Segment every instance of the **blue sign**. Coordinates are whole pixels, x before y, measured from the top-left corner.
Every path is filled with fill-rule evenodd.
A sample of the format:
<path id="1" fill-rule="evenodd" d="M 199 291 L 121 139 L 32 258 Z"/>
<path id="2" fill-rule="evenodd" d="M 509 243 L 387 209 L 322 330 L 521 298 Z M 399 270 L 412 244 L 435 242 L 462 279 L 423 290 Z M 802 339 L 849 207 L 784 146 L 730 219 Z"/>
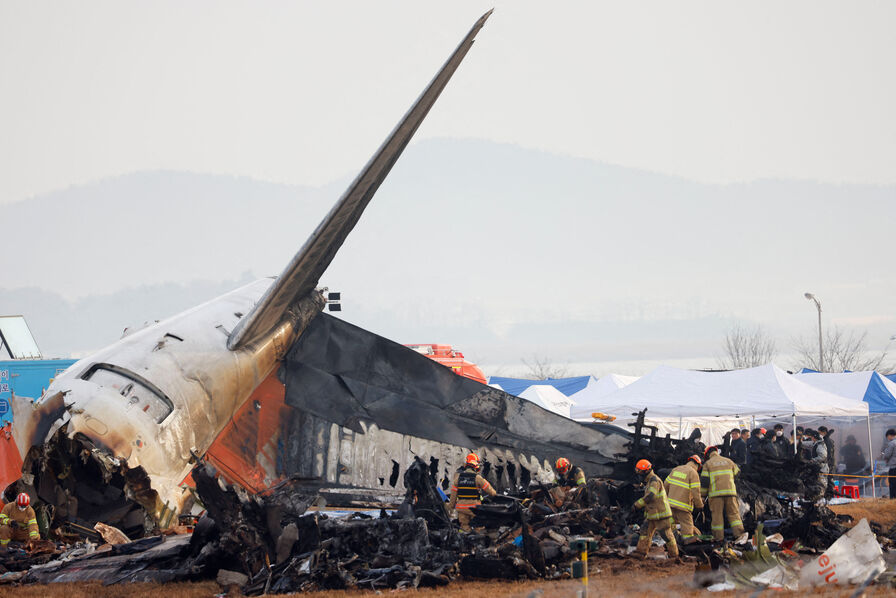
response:
<path id="1" fill-rule="evenodd" d="M 56 376 L 76 361 L 69 360 L 16 360 L 0 361 L 0 428 L 13 420 L 13 414 L 11 404 L 12 395 L 34 399 L 38 399 Z"/>

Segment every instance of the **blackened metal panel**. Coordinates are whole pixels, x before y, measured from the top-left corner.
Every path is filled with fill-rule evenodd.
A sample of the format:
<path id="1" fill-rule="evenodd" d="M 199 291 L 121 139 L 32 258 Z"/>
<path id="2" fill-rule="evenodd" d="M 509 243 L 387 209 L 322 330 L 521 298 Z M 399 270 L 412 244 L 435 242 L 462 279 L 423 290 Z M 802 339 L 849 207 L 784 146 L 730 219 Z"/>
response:
<path id="1" fill-rule="evenodd" d="M 279 373 L 286 386 L 286 404 L 359 433 L 363 428 L 359 422 L 370 421 L 381 429 L 461 447 L 501 446 L 525 450 L 548 459 L 563 455 L 572 457 L 592 475 L 612 475 L 620 453 L 624 453 L 631 434 L 611 426 L 595 430 L 547 411 L 531 403 L 455 374 L 449 369 L 410 349 L 323 313 L 315 318 L 289 352 Z"/>

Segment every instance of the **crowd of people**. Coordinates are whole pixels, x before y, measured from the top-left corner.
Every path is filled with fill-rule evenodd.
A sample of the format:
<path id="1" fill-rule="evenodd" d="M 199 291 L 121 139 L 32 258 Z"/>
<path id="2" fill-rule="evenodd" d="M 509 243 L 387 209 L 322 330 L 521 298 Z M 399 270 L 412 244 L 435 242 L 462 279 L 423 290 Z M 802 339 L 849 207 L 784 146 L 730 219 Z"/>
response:
<path id="1" fill-rule="evenodd" d="M 854 435 L 847 436 L 839 451 L 839 459 L 833 437 L 834 429 L 822 425 L 815 429 L 798 426 L 789 434 L 785 434 L 783 424 L 775 424 L 771 434 L 764 428 L 746 429 L 733 429 L 724 436 L 730 444 L 729 457 L 738 465 L 746 465 L 762 457 L 782 459 L 792 454 L 799 454 L 807 461 L 820 464 L 820 474 L 828 487 L 833 485 L 836 476 L 860 476 L 869 474 L 869 464 L 861 446 Z M 885 462 L 885 469 L 876 473 L 881 477 L 887 476 L 889 481 L 890 497 L 896 499 L 896 430 L 890 428 L 886 433 L 886 444 L 879 458 Z"/>

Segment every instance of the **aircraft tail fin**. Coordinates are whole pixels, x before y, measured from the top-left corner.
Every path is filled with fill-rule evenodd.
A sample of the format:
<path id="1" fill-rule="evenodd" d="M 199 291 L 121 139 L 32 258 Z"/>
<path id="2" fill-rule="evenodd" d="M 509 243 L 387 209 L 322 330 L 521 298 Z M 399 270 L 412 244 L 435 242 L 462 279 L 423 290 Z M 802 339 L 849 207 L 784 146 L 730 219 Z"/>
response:
<path id="1" fill-rule="evenodd" d="M 265 293 L 250 313 L 243 317 L 228 338 L 228 349 L 235 350 L 251 344 L 267 335 L 290 316 L 290 309 L 294 304 L 317 286 L 320 278 L 355 225 L 371 199 L 409 142 L 472 45 L 475 37 L 490 15 L 490 10 L 476 22 L 416 101 L 287 266 L 278 278 Z"/>

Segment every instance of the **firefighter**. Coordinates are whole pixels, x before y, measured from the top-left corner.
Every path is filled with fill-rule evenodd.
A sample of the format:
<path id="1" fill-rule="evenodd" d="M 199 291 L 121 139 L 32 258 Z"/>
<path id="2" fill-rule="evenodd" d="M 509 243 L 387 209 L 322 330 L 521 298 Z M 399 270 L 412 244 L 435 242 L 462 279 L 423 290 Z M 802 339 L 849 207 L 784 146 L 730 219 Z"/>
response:
<path id="1" fill-rule="evenodd" d="M 690 544 L 698 541 L 697 536 L 701 532 L 694 526 L 693 509 L 702 510 L 704 505 L 701 495 L 701 484 L 699 472 L 702 465 L 702 459 L 697 455 L 691 455 L 686 463 L 673 469 L 665 480 L 664 484 L 674 521 L 680 526 L 680 531 L 684 544 Z"/>
<path id="2" fill-rule="evenodd" d="M 30 505 L 30 497 L 25 493 L 20 493 L 17 497 L 15 503 L 10 503 L 5 506 L 0 513 L 0 551 L 6 551 L 10 540 L 26 542 L 26 548 L 30 549 L 35 541 L 39 539 L 39 531 L 34 510 Z"/>
<path id="3" fill-rule="evenodd" d="M 724 525 L 726 517 L 736 539 L 743 534 L 744 530 L 739 511 L 736 488 L 734 478 L 740 471 L 737 465 L 731 460 L 720 455 L 717 446 L 709 446 L 705 452 L 705 460 L 701 475 L 701 494 L 707 495 L 712 517 L 712 533 L 715 540 L 721 542 L 724 538 Z"/>
<path id="4" fill-rule="evenodd" d="M 662 480 L 653 472 L 651 463 L 645 459 L 641 459 L 635 464 L 636 473 L 643 478 L 646 487 L 644 496 L 634 503 L 634 508 L 646 508 L 645 521 L 641 531 L 636 551 L 642 557 L 646 559 L 654 533 L 658 531 L 666 538 L 666 545 L 670 558 L 676 559 L 679 555 L 678 548 L 672 529 L 673 522 L 672 515 Z"/>
<path id="5" fill-rule="evenodd" d="M 555 466 L 555 470 L 557 474 L 555 481 L 556 485 L 566 488 L 572 488 L 584 485 L 586 484 L 586 479 L 583 469 L 577 466 L 573 466 L 568 459 L 562 457 L 557 459 Z"/>
<path id="6" fill-rule="evenodd" d="M 456 509 L 456 514 L 462 531 L 471 531 L 470 522 L 473 517 L 472 508 L 481 504 L 481 492 L 494 497 L 496 493 L 487 480 L 478 474 L 480 468 L 480 459 L 475 453 L 467 454 L 465 465 L 457 471 L 452 488 L 448 510 Z"/>

